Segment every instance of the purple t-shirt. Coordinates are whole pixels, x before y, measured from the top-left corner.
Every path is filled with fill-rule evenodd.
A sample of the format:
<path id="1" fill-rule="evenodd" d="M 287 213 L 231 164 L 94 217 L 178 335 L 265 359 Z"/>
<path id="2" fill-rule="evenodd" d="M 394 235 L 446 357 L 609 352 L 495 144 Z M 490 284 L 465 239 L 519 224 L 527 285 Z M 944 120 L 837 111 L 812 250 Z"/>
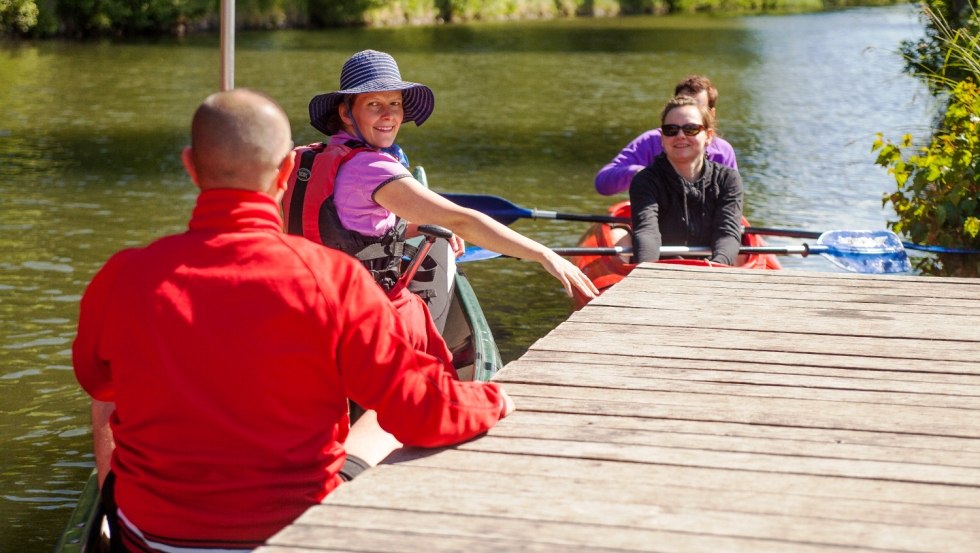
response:
<path id="1" fill-rule="evenodd" d="M 412 176 L 400 162 L 389 154 L 377 150 L 357 153 L 340 167 L 334 185 L 334 201 L 341 222 L 346 229 L 368 236 L 381 236 L 396 224 L 396 215 L 378 204 L 373 198 L 375 192 L 383 186 L 395 180 Z M 342 144 L 355 138 L 341 131 L 330 138 L 330 144 Z"/>
<path id="2" fill-rule="evenodd" d="M 634 175 L 652 163 L 655 157 L 663 152 L 661 137 L 661 129 L 657 128 L 643 133 L 632 141 L 617 154 L 610 163 L 604 166 L 597 174 L 595 178 L 595 188 L 601 195 L 612 195 L 628 191 Z M 736 158 L 732 145 L 716 135 L 706 149 L 707 158 L 720 164 L 737 170 Z"/>

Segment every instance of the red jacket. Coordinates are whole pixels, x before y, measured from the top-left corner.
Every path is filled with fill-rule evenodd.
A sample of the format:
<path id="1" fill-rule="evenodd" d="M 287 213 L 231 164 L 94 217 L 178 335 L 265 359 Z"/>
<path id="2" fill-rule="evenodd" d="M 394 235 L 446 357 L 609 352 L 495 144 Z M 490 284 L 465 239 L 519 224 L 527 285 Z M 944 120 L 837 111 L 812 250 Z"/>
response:
<path id="1" fill-rule="evenodd" d="M 413 350 L 394 308 L 363 267 L 347 255 L 281 232 L 282 222 L 275 200 L 264 194 L 228 189 L 201 193 L 187 232 L 158 240 L 147 247 L 117 252 L 97 274 L 83 296 L 73 359 L 77 380 L 93 398 L 117 403 L 110 422 L 116 444 L 112 460 L 118 506 L 139 529 L 156 536 L 219 542 L 234 539 L 238 548 L 258 545 L 338 486 L 348 427 L 347 397 L 379 413 L 380 425 L 407 445 L 430 447 L 456 443 L 484 432 L 497 422 L 504 404 L 497 385 L 455 381 L 436 358 Z"/>

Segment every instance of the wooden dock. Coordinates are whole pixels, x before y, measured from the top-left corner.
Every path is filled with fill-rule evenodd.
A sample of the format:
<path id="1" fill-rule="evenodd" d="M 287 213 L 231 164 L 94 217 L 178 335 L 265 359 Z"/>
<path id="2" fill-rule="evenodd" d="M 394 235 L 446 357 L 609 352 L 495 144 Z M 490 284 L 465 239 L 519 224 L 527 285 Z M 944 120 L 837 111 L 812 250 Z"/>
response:
<path id="1" fill-rule="evenodd" d="M 547 335 L 495 377 L 514 396 L 519 409 L 482 438 L 445 450 L 404 450 L 342 487 L 273 538 L 258 553 L 296 553 L 329 550 L 384 552 L 634 551 L 723 552 L 980 552 L 980 280 L 892 276 L 876 277 L 794 271 L 767 272 L 642 265 L 632 275 Z"/>

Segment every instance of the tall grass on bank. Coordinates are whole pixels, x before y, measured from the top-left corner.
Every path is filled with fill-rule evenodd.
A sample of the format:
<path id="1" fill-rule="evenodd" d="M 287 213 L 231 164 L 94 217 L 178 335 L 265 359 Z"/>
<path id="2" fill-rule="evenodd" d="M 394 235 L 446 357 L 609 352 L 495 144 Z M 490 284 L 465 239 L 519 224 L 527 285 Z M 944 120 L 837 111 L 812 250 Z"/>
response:
<path id="1" fill-rule="evenodd" d="M 940 94 L 953 88 L 960 82 L 970 78 L 975 82 L 980 83 L 980 15 L 972 5 L 967 4 L 958 11 L 939 2 L 935 2 L 936 6 L 923 4 L 922 13 L 926 23 L 926 37 L 920 41 L 903 43 L 902 50 L 909 71 L 928 82 L 934 93 Z"/>

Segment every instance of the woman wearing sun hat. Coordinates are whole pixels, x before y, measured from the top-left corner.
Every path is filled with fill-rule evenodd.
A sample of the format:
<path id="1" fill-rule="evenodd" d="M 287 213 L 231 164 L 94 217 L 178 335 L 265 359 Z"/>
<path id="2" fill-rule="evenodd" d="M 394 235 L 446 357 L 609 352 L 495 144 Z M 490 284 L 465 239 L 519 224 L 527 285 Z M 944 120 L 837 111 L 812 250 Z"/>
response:
<path id="1" fill-rule="evenodd" d="M 342 66 L 339 90 L 315 96 L 309 103 L 310 125 L 329 137 L 327 144 L 298 148 L 297 167 L 289 183 L 293 190 L 284 201 L 285 218 L 293 221 L 291 231 L 360 257 L 384 287 L 389 288 L 401 257 L 395 244 L 405 240 L 399 223 L 403 221 L 416 225 L 431 224 L 446 227 L 469 242 L 508 256 L 537 261 L 560 282 L 570 296 L 576 291 L 589 299 L 598 293 L 591 281 L 568 260 L 477 211 L 458 206 L 418 182 L 395 157 L 385 151 L 394 145 L 401 124 L 408 121 L 420 126 L 434 111 L 434 95 L 429 86 L 402 80 L 396 61 L 388 54 L 367 49 L 350 57 Z M 417 348 L 431 352 L 445 347 L 422 300 L 402 287 L 392 299 L 417 338 Z M 462 241 L 455 237 L 451 242 L 458 254 L 462 248 Z M 289 204 L 304 198 L 301 210 Z M 381 257 L 373 257 L 381 248 L 386 252 Z"/>

